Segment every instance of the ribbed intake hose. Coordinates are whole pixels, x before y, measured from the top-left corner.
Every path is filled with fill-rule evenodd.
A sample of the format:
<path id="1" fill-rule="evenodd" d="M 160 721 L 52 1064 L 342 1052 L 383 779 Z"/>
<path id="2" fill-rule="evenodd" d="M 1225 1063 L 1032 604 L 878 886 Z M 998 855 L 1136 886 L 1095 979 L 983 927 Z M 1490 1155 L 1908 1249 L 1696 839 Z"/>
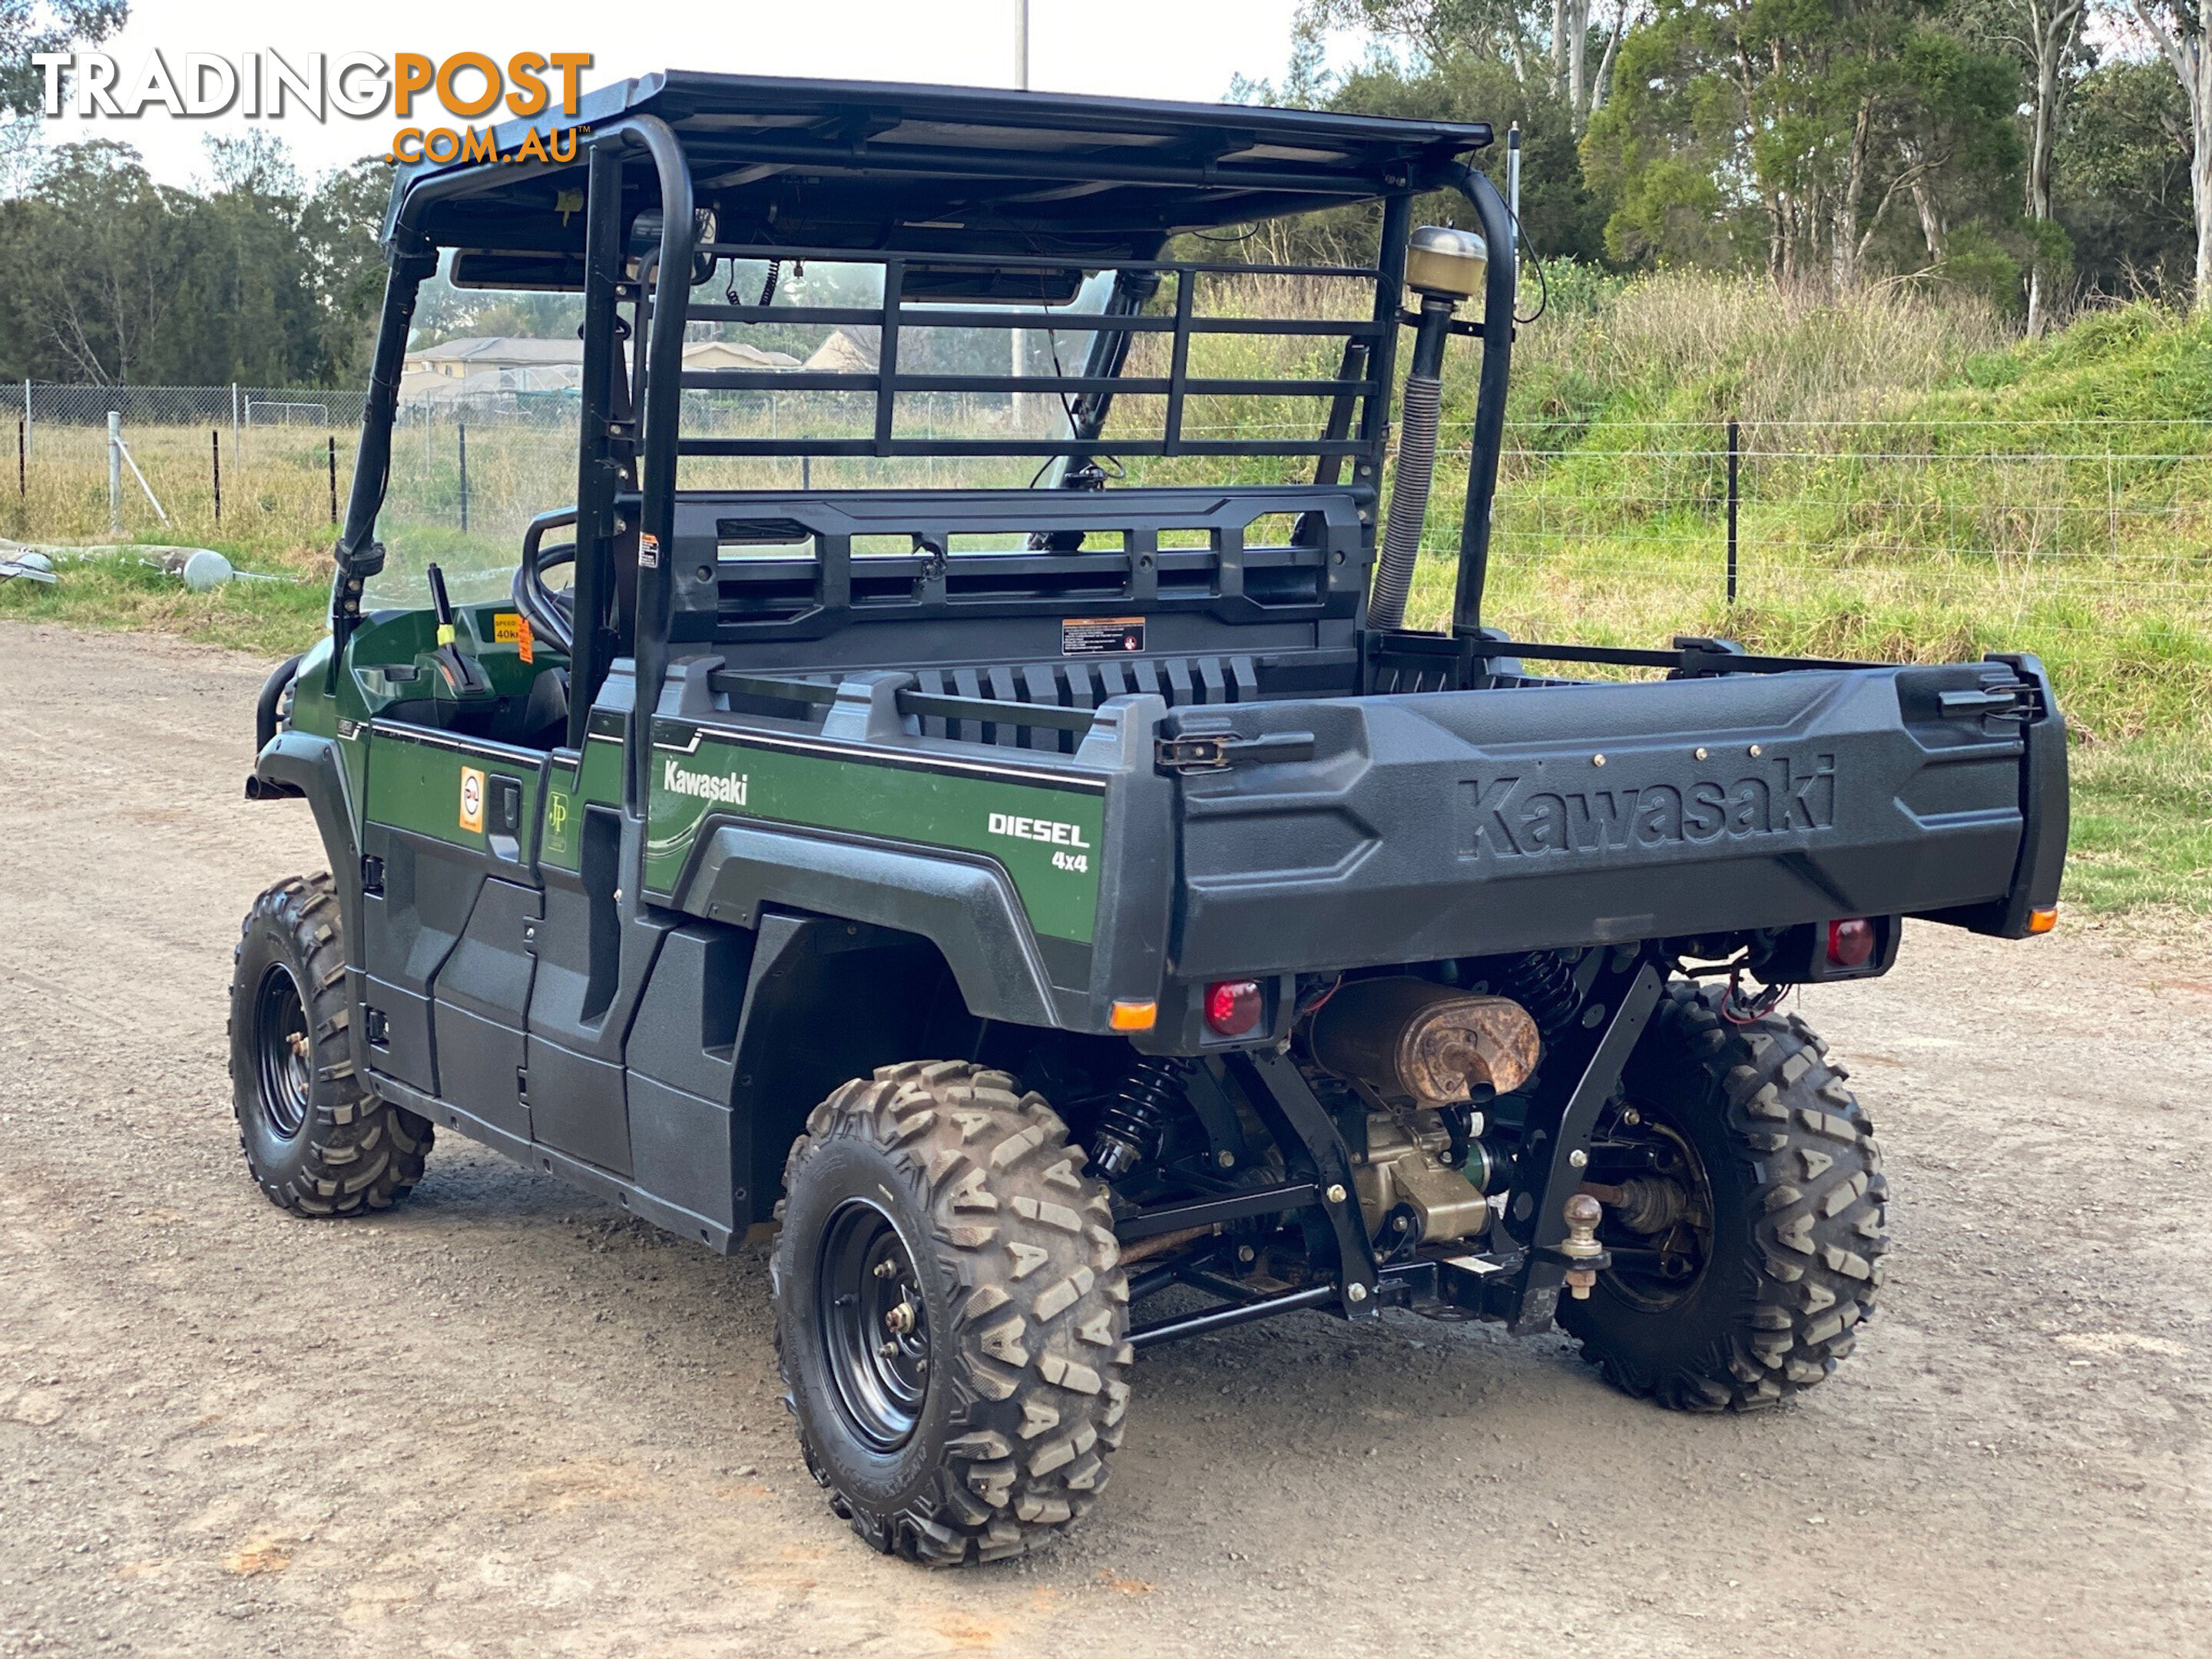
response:
<path id="1" fill-rule="evenodd" d="M 1401 406 L 1401 428 L 1390 507 L 1368 611 L 1370 626 L 1393 630 L 1401 629 L 1419 550 L 1434 473 L 1440 420 L 1442 357 L 1450 324 L 1450 301 L 1425 295 L 1408 378 Z"/>
<path id="2" fill-rule="evenodd" d="M 1408 377 L 1401 407 L 1402 428 L 1390 507 L 1369 612 L 1370 625 L 1388 629 L 1401 629 L 1418 558 L 1433 476 L 1440 418 L 1441 380 L 1426 377 Z"/>

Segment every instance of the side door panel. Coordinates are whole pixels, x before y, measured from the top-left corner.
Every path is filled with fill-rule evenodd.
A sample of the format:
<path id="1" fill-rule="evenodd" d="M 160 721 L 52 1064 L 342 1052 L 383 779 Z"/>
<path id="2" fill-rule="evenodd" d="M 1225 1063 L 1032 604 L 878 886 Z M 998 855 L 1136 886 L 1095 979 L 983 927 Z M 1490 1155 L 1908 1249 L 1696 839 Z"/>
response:
<path id="1" fill-rule="evenodd" d="M 523 1030 L 534 971 L 535 931 L 543 908 L 538 890 L 507 880 L 485 879 L 482 883 L 465 929 L 435 976 L 433 1008 L 441 1097 L 522 1140 L 532 1135 L 531 1115 L 522 1080 L 526 1059 Z"/>
<path id="2" fill-rule="evenodd" d="M 507 889 L 530 883 L 529 846 L 543 786 L 544 757 L 534 751 L 380 719 L 369 724 L 365 806 L 362 938 L 372 1066 L 429 1093 L 444 1096 L 432 1006 L 441 973 L 469 927 L 487 879 Z"/>
<path id="3" fill-rule="evenodd" d="M 665 940 L 630 1031 L 628 1047 L 629 1115 L 635 1178 L 644 1192 L 696 1218 L 702 1239 L 742 1231 L 750 1218 L 738 1218 L 754 1183 L 750 1137 L 735 1133 L 731 1100 L 735 1071 L 735 1037 L 757 938 L 751 931 L 697 924 L 679 927 Z"/>
<path id="4" fill-rule="evenodd" d="M 526 1066 L 532 1126 L 538 1142 L 624 1176 L 633 1174 L 629 1097 L 622 1053 L 637 999 L 666 926 L 636 919 L 635 896 L 626 906 L 620 893 L 627 828 L 621 810 L 624 714 L 617 703 L 628 677 L 616 673 L 590 720 L 583 752 L 555 754 L 545 800 L 540 870 L 544 883 L 544 921 L 538 931 L 538 963 L 529 1004 Z"/>

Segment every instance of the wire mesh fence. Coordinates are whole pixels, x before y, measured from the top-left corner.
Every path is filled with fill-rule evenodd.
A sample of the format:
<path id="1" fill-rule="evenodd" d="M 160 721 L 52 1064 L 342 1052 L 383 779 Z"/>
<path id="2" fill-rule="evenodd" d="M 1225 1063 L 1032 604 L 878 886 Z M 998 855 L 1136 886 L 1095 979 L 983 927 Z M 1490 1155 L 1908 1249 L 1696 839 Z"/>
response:
<path id="1" fill-rule="evenodd" d="M 1858 618 L 1942 612 L 2066 634 L 2157 623 L 2212 631 L 2212 423 L 2185 421 L 1887 420 L 1522 423 L 1508 429 L 1492 550 L 1492 588 L 1500 620 L 1516 628 L 1573 629 L 1595 620 L 1646 635 L 1749 608 Z M 305 568 L 326 549 L 349 490 L 362 394 L 321 388 L 18 386 L 14 489 L 0 490 L 0 535 L 63 543 L 107 539 L 111 519 L 106 416 L 114 410 L 147 489 L 125 475 L 125 532 L 250 545 Z M 400 411 L 381 532 L 388 544 L 502 583 L 530 517 L 574 497 L 577 404 L 574 391 L 524 391 L 414 401 Z M 762 459 L 685 463 L 684 485 L 777 489 L 1030 483 L 1035 462 Z M 686 399 L 686 431 L 823 435 L 868 428 L 867 399 L 742 392 Z M 1413 619 L 1432 623 L 1444 613 L 1464 477 L 1466 428 L 1449 426 Z M 902 433 L 997 436 L 1048 419 L 1042 404 L 987 395 L 901 401 Z M 1197 458 L 1129 465 L 1131 481 L 1232 482 L 1231 464 Z M 1251 434 L 1267 422 L 1246 419 L 1187 431 Z"/>

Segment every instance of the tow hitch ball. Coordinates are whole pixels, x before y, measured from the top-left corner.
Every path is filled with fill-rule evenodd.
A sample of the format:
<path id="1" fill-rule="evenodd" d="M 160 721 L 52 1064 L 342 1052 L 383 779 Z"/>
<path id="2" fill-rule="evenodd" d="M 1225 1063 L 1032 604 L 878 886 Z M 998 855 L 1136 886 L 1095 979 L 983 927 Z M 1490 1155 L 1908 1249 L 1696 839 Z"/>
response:
<path id="1" fill-rule="evenodd" d="M 1578 1300 L 1588 1299 L 1600 1268 L 1607 1264 L 1607 1253 L 1595 1236 L 1603 1214 L 1599 1200 L 1588 1193 L 1578 1192 L 1566 1199 L 1563 1212 L 1568 1234 L 1557 1249 L 1570 1264 L 1563 1280 L 1571 1297 Z"/>

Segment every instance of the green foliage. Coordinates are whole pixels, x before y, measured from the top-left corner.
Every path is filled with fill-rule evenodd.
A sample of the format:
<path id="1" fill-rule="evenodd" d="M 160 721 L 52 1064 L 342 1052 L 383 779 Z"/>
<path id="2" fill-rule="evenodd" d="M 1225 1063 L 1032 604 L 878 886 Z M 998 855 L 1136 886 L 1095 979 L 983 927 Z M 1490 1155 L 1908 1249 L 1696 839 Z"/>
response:
<path id="1" fill-rule="evenodd" d="M 2201 728 L 2148 737 L 2124 744 L 2099 744 L 2075 750 L 2071 757 L 2073 808 L 2065 886 L 2066 900 L 2093 910 L 2173 909 L 2202 917 L 2212 914 L 2212 737 Z"/>
<path id="2" fill-rule="evenodd" d="M 1842 289 L 1857 286 L 1857 264 L 1885 234 L 1900 200 L 1922 209 L 1923 258 L 1911 258 L 1909 237 L 1893 261 L 1906 267 L 1940 254 L 1946 216 L 1986 210 L 2020 165 L 2020 145 L 2012 124 L 2019 76 L 2006 58 L 1978 48 L 1944 27 L 1934 0 L 1658 0 L 1651 22 L 1631 33 L 1622 50 L 1614 98 L 1595 118 L 1583 150 L 1593 183 L 1615 203 L 1606 235 L 1614 258 L 1648 264 L 1734 264 L 1761 246 L 1770 275 L 1788 282 L 1820 272 Z"/>
<path id="3" fill-rule="evenodd" d="M 2056 155 L 2057 215 L 2069 238 L 2079 276 L 2092 291 L 2106 294 L 2186 295 L 2192 279 L 2195 243 L 2189 176 L 2190 125 L 2186 104 L 2174 76 L 2164 63 L 2114 61 L 2087 74 L 2070 100 L 2069 125 Z"/>
<path id="4" fill-rule="evenodd" d="M 1349 112 L 1396 115 L 1441 120 L 1490 122 L 1500 141 L 1475 159 L 1504 190 L 1506 129 L 1518 122 L 1523 134 L 1522 214 L 1526 243 L 1544 257 L 1595 260 L 1603 253 L 1604 206 L 1583 179 L 1577 161 L 1577 142 L 1565 103 L 1544 86 L 1523 84 L 1504 61 L 1458 53 L 1412 72 L 1388 59 L 1374 59 L 1344 79 L 1330 94 L 1328 107 Z M 1417 207 L 1418 222 L 1472 222 L 1468 208 L 1455 197 L 1438 197 Z"/>
<path id="5" fill-rule="evenodd" d="M 0 0 L 0 112 L 33 117 L 43 108 L 45 70 L 32 60 L 33 54 L 69 50 L 75 46 L 96 44 L 121 28 L 130 15 L 127 0 L 47 0 L 35 6 L 27 0 Z"/>
<path id="6" fill-rule="evenodd" d="M 102 139 L 47 152 L 27 193 L 0 203 L 0 378 L 107 384 L 327 384 L 353 380 L 362 364 L 381 293 L 383 268 L 375 238 L 390 174 L 383 162 L 364 162 L 307 187 L 278 140 L 258 137 L 210 143 L 211 180 L 200 192 L 157 185 L 131 147 Z"/>
<path id="7" fill-rule="evenodd" d="M 1995 310 L 2008 315 L 2023 309 L 2023 267 L 1996 236 L 1982 225 L 1971 223 L 1951 234 L 1937 263 L 1929 270 L 1936 279 L 1955 286 L 1984 301 Z"/>

